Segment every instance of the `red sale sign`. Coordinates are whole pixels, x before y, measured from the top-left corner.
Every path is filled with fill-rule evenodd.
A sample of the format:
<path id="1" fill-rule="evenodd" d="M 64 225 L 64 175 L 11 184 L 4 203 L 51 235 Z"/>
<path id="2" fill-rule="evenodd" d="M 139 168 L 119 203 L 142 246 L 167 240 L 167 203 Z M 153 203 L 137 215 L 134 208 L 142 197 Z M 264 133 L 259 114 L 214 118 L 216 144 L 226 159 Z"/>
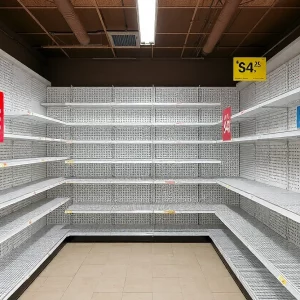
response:
<path id="1" fill-rule="evenodd" d="M 223 141 L 227 141 L 231 140 L 232 136 L 231 135 L 231 107 L 228 107 L 224 109 L 222 115 L 222 139 Z"/>
<path id="2" fill-rule="evenodd" d="M 4 93 L 2 92 L 0 92 L 0 142 L 3 142 L 4 140 Z"/>

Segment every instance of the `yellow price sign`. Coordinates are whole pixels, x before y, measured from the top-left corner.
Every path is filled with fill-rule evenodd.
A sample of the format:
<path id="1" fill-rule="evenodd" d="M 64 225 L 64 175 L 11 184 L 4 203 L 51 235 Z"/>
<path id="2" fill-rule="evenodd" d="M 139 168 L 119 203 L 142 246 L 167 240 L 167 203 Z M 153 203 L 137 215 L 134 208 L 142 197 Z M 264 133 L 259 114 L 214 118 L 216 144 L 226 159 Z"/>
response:
<path id="1" fill-rule="evenodd" d="M 165 210 L 164 213 L 167 214 L 176 214 L 175 210 Z"/>
<path id="2" fill-rule="evenodd" d="M 283 277 L 285 276 L 280 275 L 279 274 L 278 279 L 282 284 L 283 285 L 285 286 L 287 284 L 287 280 Z"/>
<path id="3" fill-rule="evenodd" d="M 236 81 L 265 81 L 266 79 L 267 66 L 265 57 L 234 57 L 233 62 L 233 80 Z"/>

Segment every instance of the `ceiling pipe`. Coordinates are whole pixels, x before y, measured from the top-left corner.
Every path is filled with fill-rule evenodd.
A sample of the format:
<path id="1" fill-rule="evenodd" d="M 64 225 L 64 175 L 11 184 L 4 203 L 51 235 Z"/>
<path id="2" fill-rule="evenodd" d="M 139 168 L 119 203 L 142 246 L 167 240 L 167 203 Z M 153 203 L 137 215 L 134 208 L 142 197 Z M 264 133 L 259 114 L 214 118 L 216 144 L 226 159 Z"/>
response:
<path id="1" fill-rule="evenodd" d="M 202 50 L 203 57 L 204 56 L 205 56 L 213 51 L 221 36 L 227 27 L 233 16 L 237 10 L 242 0 L 227 0 L 222 9 L 206 42 Z"/>
<path id="2" fill-rule="evenodd" d="M 90 43 L 90 39 L 84 27 L 75 11 L 75 10 L 70 0 L 53 0 L 56 5 L 59 11 L 62 15 L 75 35 L 77 39 L 81 45 L 87 45 Z"/>

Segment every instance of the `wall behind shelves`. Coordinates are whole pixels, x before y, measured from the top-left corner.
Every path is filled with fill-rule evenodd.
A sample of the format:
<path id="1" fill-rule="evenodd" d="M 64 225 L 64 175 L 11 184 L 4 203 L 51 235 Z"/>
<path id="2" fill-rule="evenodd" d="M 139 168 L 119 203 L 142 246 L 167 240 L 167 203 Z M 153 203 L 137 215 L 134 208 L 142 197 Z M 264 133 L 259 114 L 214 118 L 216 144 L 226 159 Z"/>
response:
<path id="1" fill-rule="evenodd" d="M 90 103 L 105 102 L 128 103 L 151 102 L 213 102 L 220 102 L 221 106 L 197 109 L 193 108 L 130 108 L 78 108 L 50 107 L 46 110 L 48 116 L 79 124 L 85 122 L 131 123 L 138 122 L 144 123 L 153 122 L 169 123 L 182 122 L 216 122 L 220 120 L 222 109 L 231 105 L 234 113 L 239 111 L 238 94 L 235 88 L 161 87 L 48 87 L 47 101 L 52 103 L 67 102 L 83 102 Z M 148 164 L 66 164 L 59 162 L 51 164 L 48 169 L 48 176 L 58 176 L 88 178 L 199 178 L 239 176 L 239 146 L 234 144 L 192 145 L 179 144 L 175 145 L 151 145 L 145 144 L 119 145 L 107 144 L 103 145 L 91 144 L 64 144 L 52 143 L 47 146 L 48 156 L 60 154 L 76 159 L 184 159 L 217 159 L 222 161 L 222 165 L 200 164 L 182 164 L 176 165 L 160 164 L 152 166 Z M 117 205 L 130 203 L 135 204 L 164 203 L 169 205 L 187 203 L 224 204 L 239 205 L 239 195 L 217 185 L 154 185 L 146 184 L 142 185 L 86 184 L 69 184 L 50 190 L 47 195 L 56 196 L 72 196 L 73 203 L 82 204 L 89 202 L 100 205 L 107 204 Z M 80 140 L 131 140 L 219 140 L 221 136 L 220 126 L 198 127 L 181 127 L 177 126 L 151 128 L 150 126 L 122 127 L 66 127 L 50 125 L 48 129 L 48 136 L 54 138 L 60 138 Z M 142 224 L 146 225 L 161 224 L 219 224 L 218 219 L 211 216 L 206 217 L 191 214 L 172 217 L 129 214 L 112 216 L 102 215 L 86 215 L 80 214 L 72 216 L 69 220 L 65 219 L 65 223 L 84 224 L 116 224 L 116 219 L 123 224 Z M 234 136 L 238 136 L 239 132 L 238 127 L 234 125 Z"/>

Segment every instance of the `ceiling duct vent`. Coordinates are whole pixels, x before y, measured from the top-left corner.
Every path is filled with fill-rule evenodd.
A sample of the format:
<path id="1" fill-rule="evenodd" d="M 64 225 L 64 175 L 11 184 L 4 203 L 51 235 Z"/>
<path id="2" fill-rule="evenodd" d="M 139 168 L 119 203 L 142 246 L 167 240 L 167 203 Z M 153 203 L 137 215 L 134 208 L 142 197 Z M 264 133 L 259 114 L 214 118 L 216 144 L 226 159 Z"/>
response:
<path id="1" fill-rule="evenodd" d="M 109 36 L 110 39 L 113 46 L 114 47 L 124 48 L 129 47 L 135 47 L 139 48 L 140 46 L 139 32 L 108 32 Z"/>

